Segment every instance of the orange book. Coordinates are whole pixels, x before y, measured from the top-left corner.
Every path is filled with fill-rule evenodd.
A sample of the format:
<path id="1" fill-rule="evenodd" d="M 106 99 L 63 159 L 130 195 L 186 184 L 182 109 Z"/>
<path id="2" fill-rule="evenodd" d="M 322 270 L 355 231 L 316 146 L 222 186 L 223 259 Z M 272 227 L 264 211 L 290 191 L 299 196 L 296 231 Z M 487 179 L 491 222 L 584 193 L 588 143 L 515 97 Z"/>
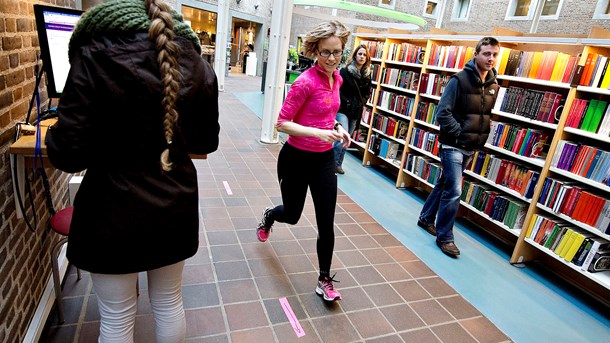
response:
<path id="1" fill-rule="evenodd" d="M 595 225 L 603 207 L 605 204 L 605 199 L 601 197 L 593 195 L 593 200 L 590 211 L 588 211 L 587 220 L 586 218 L 585 223 L 591 226 L 595 226 Z"/>
<path id="2" fill-rule="evenodd" d="M 595 156 L 598 152 L 600 150 L 596 148 L 592 148 L 592 150 L 590 154 L 588 154 L 587 159 L 584 166 L 579 174 L 579 175 L 584 176 L 586 175 L 591 166 Z"/>
<path id="3" fill-rule="evenodd" d="M 529 182 L 532 176 L 532 171 L 528 171 L 525 176 L 522 182 L 521 186 L 518 191 L 521 195 L 524 195 L 527 188 Z"/>
<path id="4" fill-rule="evenodd" d="M 572 215 L 572 219 L 582 222 L 584 222 L 583 217 L 585 217 L 588 212 L 590 204 L 590 200 L 591 196 L 588 192 L 583 191 L 580 197 L 579 197 L 577 206 L 574 211 Z"/>
<path id="5" fill-rule="evenodd" d="M 540 242 L 545 233 L 548 228 L 553 226 L 554 223 L 550 220 L 546 218 L 544 218 L 543 221 L 543 223 L 541 224 L 539 229 L 534 238 L 534 241 L 538 243 Z"/>
<path id="6" fill-rule="evenodd" d="M 597 60 L 598 54 L 594 53 L 588 53 L 583 72 L 582 76 L 580 80 L 580 85 L 587 86 L 588 86 L 591 80 L 592 75 L 595 68 L 595 64 Z"/>
<path id="7" fill-rule="evenodd" d="M 539 69 L 542 62 L 543 54 L 542 52 L 534 52 L 534 55 L 531 68 L 528 77 L 531 78 L 536 78 Z"/>

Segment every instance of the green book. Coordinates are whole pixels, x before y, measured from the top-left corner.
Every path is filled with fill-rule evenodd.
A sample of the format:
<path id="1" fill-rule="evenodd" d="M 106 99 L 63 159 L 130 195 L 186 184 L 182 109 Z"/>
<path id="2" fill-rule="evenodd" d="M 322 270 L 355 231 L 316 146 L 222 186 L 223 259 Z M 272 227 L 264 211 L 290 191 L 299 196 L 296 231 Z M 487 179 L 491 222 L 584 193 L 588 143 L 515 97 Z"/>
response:
<path id="1" fill-rule="evenodd" d="M 598 132 L 597 131 L 607 105 L 607 101 L 599 100 L 594 113 L 591 120 L 588 128 L 587 131 L 594 133 Z"/>
<path id="2" fill-rule="evenodd" d="M 591 99 L 590 102 L 586 112 L 583 118 L 583 122 L 579 128 L 582 130 L 589 131 L 589 127 L 591 123 L 591 121 L 593 117 L 599 102 L 599 101 L 595 99 Z"/>

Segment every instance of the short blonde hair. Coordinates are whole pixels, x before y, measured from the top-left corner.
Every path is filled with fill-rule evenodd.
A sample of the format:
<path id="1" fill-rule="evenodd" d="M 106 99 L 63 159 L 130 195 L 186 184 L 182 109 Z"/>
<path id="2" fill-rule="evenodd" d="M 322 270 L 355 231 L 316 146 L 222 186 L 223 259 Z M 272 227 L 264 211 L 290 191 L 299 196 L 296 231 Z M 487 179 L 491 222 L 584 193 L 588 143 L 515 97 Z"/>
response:
<path id="1" fill-rule="evenodd" d="M 348 38 L 351 33 L 343 24 L 338 21 L 334 20 L 329 22 L 323 22 L 312 29 L 305 35 L 302 46 L 302 52 L 307 57 L 313 57 L 318 50 L 318 41 L 335 36 L 339 38 L 342 45 L 342 49 L 344 49 Z"/>

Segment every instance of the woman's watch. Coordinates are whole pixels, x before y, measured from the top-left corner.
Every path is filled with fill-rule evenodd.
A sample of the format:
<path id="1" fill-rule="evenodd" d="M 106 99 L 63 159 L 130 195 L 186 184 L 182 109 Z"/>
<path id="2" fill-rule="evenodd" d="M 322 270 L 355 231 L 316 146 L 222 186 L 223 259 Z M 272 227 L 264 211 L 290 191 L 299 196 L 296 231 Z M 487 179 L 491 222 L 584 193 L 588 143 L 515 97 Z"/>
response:
<path id="1" fill-rule="evenodd" d="M 338 127 L 341 126 L 343 126 L 338 122 L 337 121 L 334 125 L 334 130 L 337 130 L 338 132 Z"/>

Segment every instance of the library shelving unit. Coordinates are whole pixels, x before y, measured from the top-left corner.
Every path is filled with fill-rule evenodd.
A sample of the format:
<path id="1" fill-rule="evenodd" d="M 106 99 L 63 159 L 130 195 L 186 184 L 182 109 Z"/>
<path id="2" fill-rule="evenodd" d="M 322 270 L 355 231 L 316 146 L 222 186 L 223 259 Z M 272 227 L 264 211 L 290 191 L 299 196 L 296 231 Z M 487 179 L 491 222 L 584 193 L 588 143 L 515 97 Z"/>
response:
<path id="1" fill-rule="evenodd" d="M 501 43 L 501 50 L 496 67 L 500 89 L 492 114 L 492 130 L 484 149 L 476 153 L 471 164 L 465 169 L 460 213 L 513 248 L 510 263 L 519 266 L 523 263 L 536 260 L 605 305 L 610 307 L 610 271 L 591 271 L 598 254 L 590 250 L 610 248 L 610 184 L 608 180 L 610 167 L 610 72 L 606 73 L 610 52 L 610 31 L 594 28 L 588 37 L 527 35 L 517 32 L 498 28 L 489 33 L 460 34 L 438 30 L 428 33 L 391 32 L 387 33 L 356 33 L 356 44 L 364 43 L 374 47 L 373 66 L 373 92 L 364 110 L 360 128 L 360 141 L 355 144 L 363 153 L 363 166 L 382 164 L 395 171 L 397 188 L 417 187 L 429 192 L 442 172 L 438 155 L 438 128 L 435 116 L 435 108 L 450 77 L 461 69 L 472 56 L 476 44 L 482 36 L 495 36 Z"/>

